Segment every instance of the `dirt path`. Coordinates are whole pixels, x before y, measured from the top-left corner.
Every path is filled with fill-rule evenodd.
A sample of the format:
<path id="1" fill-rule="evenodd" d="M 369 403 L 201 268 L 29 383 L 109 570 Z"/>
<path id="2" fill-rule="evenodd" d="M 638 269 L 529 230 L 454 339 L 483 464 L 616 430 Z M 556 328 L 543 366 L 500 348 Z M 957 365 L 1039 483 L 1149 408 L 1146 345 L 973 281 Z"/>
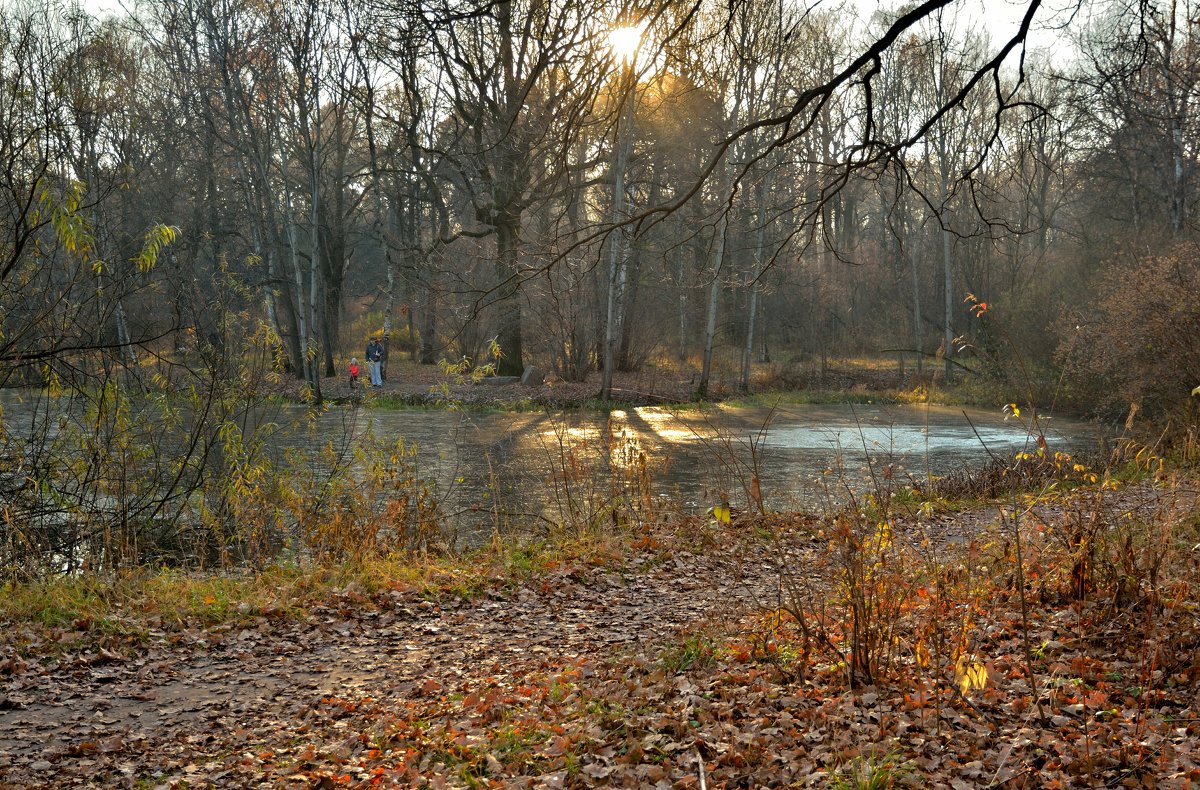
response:
<path id="1" fill-rule="evenodd" d="M 741 563 L 681 553 L 665 559 L 645 553 L 622 575 L 595 568 L 582 575 L 545 578 L 537 589 L 519 588 L 507 600 L 492 598 L 441 606 L 397 594 L 391 606 L 358 607 L 352 590 L 338 605 L 310 613 L 309 622 L 259 620 L 257 624 L 220 633 L 190 632 L 190 645 L 99 651 L 44 665 L 11 659 L 4 674 L 0 711 L 0 787 L 161 785 L 184 778 L 191 787 L 227 784 L 224 756 L 278 742 L 280 731 L 304 733 L 306 716 L 323 700 L 372 698 L 382 704 L 492 674 L 516 675 L 542 664 L 550 654 L 557 660 L 587 659 L 659 645 L 688 624 L 752 607 L 756 596 L 768 596 L 776 582 L 764 555 Z M 749 585 L 740 581 L 743 572 L 755 580 Z"/>

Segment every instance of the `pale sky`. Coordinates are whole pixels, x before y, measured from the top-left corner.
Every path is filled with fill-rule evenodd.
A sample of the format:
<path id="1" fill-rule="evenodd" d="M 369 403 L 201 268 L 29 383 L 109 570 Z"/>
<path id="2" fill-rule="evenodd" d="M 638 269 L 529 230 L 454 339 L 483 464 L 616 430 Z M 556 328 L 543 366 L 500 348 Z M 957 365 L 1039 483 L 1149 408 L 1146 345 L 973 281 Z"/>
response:
<path id="1" fill-rule="evenodd" d="M 1015 32 L 1028 4 L 1025 0 L 958 0 L 949 7 L 958 10 L 964 19 L 960 24 L 979 24 L 988 30 L 993 41 L 1003 40 Z M 1030 47 L 1036 49 L 1049 49 L 1059 58 L 1069 55 L 1072 48 L 1065 32 L 1054 27 L 1063 17 L 1062 9 L 1074 9 L 1078 0 L 1043 0 L 1030 35 Z M 846 0 L 851 6 L 857 8 L 861 19 L 865 22 L 879 8 L 895 8 L 904 0 Z M 83 7 L 94 15 L 121 11 L 121 0 L 80 0 Z M 815 3 L 816 8 L 835 6 L 839 0 L 807 0 Z"/>
<path id="2" fill-rule="evenodd" d="M 966 0 L 953 3 L 951 7 L 962 7 L 963 11 L 973 19 L 980 19 L 993 33 L 994 37 L 1014 30 L 1028 4 L 1023 0 Z M 849 0 L 851 5 L 857 7 L 861 16 L 866 20 L 877 8 L 890 8 L 901 4 L 892 0 Z M 1075 5 L 1075 0 L 1044 0 L 1038 12 L 1038 19 L 1044 22 L 1055 17 L 1058 9 L 1065 7 L 1070 8 Z M 120 0 L 80 0 L 83 7 L 93 14 L 121 10 Z M 818 0 L 816 8 L 834 6 L 836 0 Z"/>
<path id="3" fill-rule="evenodd" d="M 948 10 L 957 10 L 962 17 L 959 26 L 978 25 L 987 30 L 993 42 L 1005 41 L 1015 33 L 1028 7 L 1026 0 L 962 0 L 951 4 Z M 1065 11 L 1073 10 L 1078 4 L 1077 0 L 1044 0 L 1035 15 L 1028 42 L 1031 49 L 1049 49 L 1060 58 L 1070 53 L 1071 47 L 1068 33 L 1058 28 L 1065 19 Z M 893 8 L 902 4 L 893 0 L 848 0 L 857 8 L 862 19 L 868 19 L 875 10 Z M 831 3 L 831 0 L 821 0 L 821 4 Z"/>

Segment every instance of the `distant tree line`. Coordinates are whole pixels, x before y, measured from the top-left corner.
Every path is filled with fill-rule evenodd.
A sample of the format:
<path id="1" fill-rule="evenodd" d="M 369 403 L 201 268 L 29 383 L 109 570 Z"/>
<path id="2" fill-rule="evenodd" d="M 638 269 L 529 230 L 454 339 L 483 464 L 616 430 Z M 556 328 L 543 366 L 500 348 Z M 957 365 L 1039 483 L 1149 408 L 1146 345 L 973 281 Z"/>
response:
<path id="1" fill-rule="evenodd" d="M 374 330 L 387 332 L 392 349 L 421 361 L 485 357 L 491 339 L 500 347 L 499 373 L 516 374 L 532 360 L 573 381 L 603 370 L 632 370 L 663 356 L 696 363 L 701 395 L 711 386 L 714 353 L 740 388 L 750 386 L 751 361 L 804 366 L 830 356 L 889 353 L 917 372 L 932 363 L 1001 375 L 1014 352 L 1047 367 L 1064 341 L 1059 320 L 1065 306 L 1082 312 L 1104 272 L 1162 252 L 1191 234 L 1195 201 L 1196 10 L 1185 4 L 1081 3 L 1060 35 L 1072 55 L 1026 50 L 1027 33 L 1051 13 L 1030 1 L 1024 26 L 995 42 L 945 0 L 911 4 L 858 23 L 848 9 L 793 3 L 493 2 L 163 0 L 100 19 L 50 0 L 6 1 L 0 33 L 4 331 L 0 343 L 5 379 L 33 380 L 79 368 L 77 349 L 107 349 L 132 364 L 135 347 L 166 356 L 185 351 L 217 359 L 241 353 L 227 316 L 250 313 L 272 334 L 282 364 L 319 398 L 321 381 Z M 132 262 L 154 228 L 173 228 L 178 236 L 148 273 Z M 629 57 L 614 50 L 609 33 L 620 25 L 639 25 L 640 47 Z M 86 228 L 86 249 L 67 249 L 63 216 Z M 968 310 L 967 293 L 989 303 L 990 312 Z"/>

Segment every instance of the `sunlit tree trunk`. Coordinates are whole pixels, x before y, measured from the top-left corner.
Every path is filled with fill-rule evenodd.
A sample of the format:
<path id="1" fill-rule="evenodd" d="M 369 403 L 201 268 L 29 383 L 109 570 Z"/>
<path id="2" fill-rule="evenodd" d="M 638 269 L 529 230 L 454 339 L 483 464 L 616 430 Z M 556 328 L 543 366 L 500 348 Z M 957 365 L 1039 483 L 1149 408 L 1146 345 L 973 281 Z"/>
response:
<path id="1" fill-rule="evenodd" d="M 633 63 L 627 63 L 623 70 L 621 97 L 622 104 L 617 123 L 614 151 L 611 220 L 615 230 L 608 237 L 608 275 L 607 306 L 605 315 L 602 380 L 600 394 L 602 401 L 611 398 L 612 379 L 617 360 L 617 342 L 622 321 L 622 308 L 627 271 L 626 266 L 626 229 L 620 225 L 624 219 L 626 194 L 625 179 L 633 132 L 633 96 L 635 75 Z"/>

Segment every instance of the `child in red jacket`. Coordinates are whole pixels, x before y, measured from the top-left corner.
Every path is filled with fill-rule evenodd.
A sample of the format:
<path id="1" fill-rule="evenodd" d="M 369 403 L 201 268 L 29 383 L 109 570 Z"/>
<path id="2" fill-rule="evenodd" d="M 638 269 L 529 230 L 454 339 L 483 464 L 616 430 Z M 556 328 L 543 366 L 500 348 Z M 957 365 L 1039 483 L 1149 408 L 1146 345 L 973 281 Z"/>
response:
<path id="1" fill-rule="evenodd" d="M 352 358 L 349 367 L 349 380 L 351 389 L 354 389 L 358 383 L 360 372 L 359 364 L 356 358 Z"/>

